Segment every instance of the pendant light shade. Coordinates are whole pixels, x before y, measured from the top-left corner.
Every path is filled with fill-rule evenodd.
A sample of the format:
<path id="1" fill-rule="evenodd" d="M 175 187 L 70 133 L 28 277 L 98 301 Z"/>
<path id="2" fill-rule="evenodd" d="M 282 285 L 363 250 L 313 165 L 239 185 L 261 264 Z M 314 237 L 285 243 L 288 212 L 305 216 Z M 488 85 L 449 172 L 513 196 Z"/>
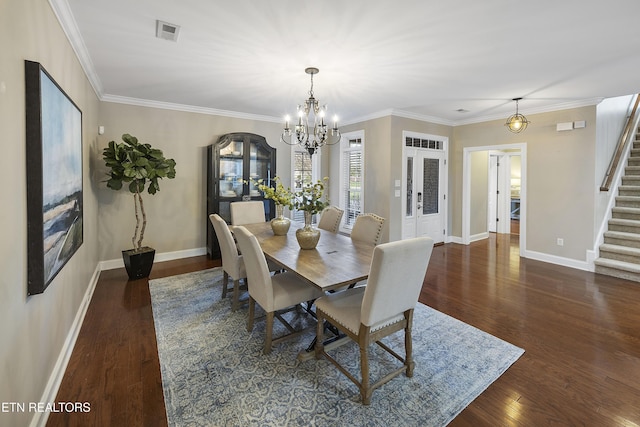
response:
<path id="1" fill-rule="evenodd" d="M 514 133 L 519 133 L 525 130 L 530 122 L 526 117 L 518 112 L 518 102 L 523 98 L 515 98 L 512 100 L 516 102 L 516 113 L 510 116 L 506 121 L 505 126 L 507 126 L 508 130 Z"/>

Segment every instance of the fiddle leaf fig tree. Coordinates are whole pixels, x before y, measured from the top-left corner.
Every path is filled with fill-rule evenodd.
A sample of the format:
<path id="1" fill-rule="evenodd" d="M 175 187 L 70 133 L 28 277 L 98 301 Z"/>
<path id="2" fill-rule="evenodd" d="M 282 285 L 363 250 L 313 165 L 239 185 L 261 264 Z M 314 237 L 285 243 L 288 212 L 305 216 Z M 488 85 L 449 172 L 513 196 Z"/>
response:
<path id="1" fill-rule="evenodd" d="M 107 181 L 107 187 L 117 191 L 127 185 L 129 192 L 133 194 L 136 220 L 136 225 L 132 241 L 135 251 L 141 250 L 147 220 L 142 195 L 146 188 L 147 192 L 152 195 L 160 191 L 159 180 L 165 178 L 171 179 L 175 178 L 175 160 L 165 158 L 162 150 L 154 148 L 148 143 L 139 143 L 137 138 L 125 133 L 122 137 L 123 143 L 109 142 L 107 147 L 103 151 L 103 159 L 108 169 L 107 175 L 110 177 Z"/>

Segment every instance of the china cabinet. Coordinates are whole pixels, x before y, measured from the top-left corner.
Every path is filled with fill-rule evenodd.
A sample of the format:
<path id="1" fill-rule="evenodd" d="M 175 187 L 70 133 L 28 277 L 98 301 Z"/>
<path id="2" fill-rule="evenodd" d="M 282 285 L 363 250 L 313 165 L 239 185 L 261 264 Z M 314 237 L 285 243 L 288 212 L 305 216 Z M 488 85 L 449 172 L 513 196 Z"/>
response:
<path id="1" fill-rule="evenodd" d="M 275 177 L 276 165 L 276 149 L 270 146 L 263 136 L 250 133 L 230 133 L 220 137 L 217 142 L 207 147 L 207 251 L 209 256 L 215 259 L 221 256 L 218 242 L 208 216 L 215 212 L 230 224 L 230 203 L 245 200 L 262 200 L 265 206 L 265 220 L 272 219 L 276 213 L 273 201 L 264 199 L 262 194 L 253 183 L 261 179 L 268 182 Z"/>

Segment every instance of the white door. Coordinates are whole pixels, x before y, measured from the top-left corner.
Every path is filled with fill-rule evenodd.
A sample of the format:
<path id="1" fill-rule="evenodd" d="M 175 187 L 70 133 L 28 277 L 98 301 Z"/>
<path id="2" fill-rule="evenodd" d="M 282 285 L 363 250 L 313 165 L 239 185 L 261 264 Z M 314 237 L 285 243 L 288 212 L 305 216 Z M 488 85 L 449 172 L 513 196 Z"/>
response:
<path id="1" fill-rule="evenodd" d="M 404 181 L 403 189 L 405 196 L 403 200 L 403 239 L 421 236 L 431 237 L 435 243 L 443 243 L 446 235 L 446 152 L 442 150 L 435 150 L 405 147 L 405 159 L 403 175 Z"/>

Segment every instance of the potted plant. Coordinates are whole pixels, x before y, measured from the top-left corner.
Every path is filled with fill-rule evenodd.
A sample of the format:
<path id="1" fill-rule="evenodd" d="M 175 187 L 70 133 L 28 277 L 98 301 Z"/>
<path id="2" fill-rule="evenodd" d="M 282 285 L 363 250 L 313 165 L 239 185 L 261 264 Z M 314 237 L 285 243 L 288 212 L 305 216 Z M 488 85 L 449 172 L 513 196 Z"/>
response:
<path id="1" fill-rule="evenodd" d="M 159 180 L 163 178 L 175 179 L 175 161 L 164 157 L 163 152 L 147 143 L 139 143 L 137 138 L 125 133 L 122 137 L 123 143 L 109 142 L 107 147 L 103 151 L 103 159 L 108 169 L 107 187 L 117 191 L 122 189 L 125 184 L 129 192 L 133 194 L 136 223 L 134 234 L 132 238 L 133 248 L 122 251 L 125 267 L 130 279 L 136 279 L 148 277 L 152 267 L 155 254 L 155 249 L 142 245 L 147 222 L 142 195 L 145 190 L 152 195 L 159 191 Z"/>
<path id="2" fill-rule="evenodd" d="M 263 184 L 264 180 L 260 179 L 257 181 L 252 180 L 251 183 L 263 193 L 265 199 L 269 199 L 273 200 L 276 207 L 276 216 L 271 220 L 271 224 L 274 235 L 286 235 L 290 227 L 290 220 L 284 216 L 284 206 L 289 207 L 289 209 L 293 209 L 293 195 L 290 188 L 285 188 L 277 175 L 273 180 L 275 186 L 273 187 Z"/>
<path id="3" fill-rule="evenodd" d="M 294 209 L 303 211 L 304 215 L 305 224 L 303 228 L 296 230 L 296 237 L 301 248 L 304 249 L 315 249 L 320 237 L 320 232 L 312 226 L 312 216 L 320 212 L 329 205 L 325 192 L 325 187 L 328 180 L 326 176 L 323 180 L 319 180 L 315 183 L 311 183 L 303 185 L 302 189 L 294 194 Z"/>

